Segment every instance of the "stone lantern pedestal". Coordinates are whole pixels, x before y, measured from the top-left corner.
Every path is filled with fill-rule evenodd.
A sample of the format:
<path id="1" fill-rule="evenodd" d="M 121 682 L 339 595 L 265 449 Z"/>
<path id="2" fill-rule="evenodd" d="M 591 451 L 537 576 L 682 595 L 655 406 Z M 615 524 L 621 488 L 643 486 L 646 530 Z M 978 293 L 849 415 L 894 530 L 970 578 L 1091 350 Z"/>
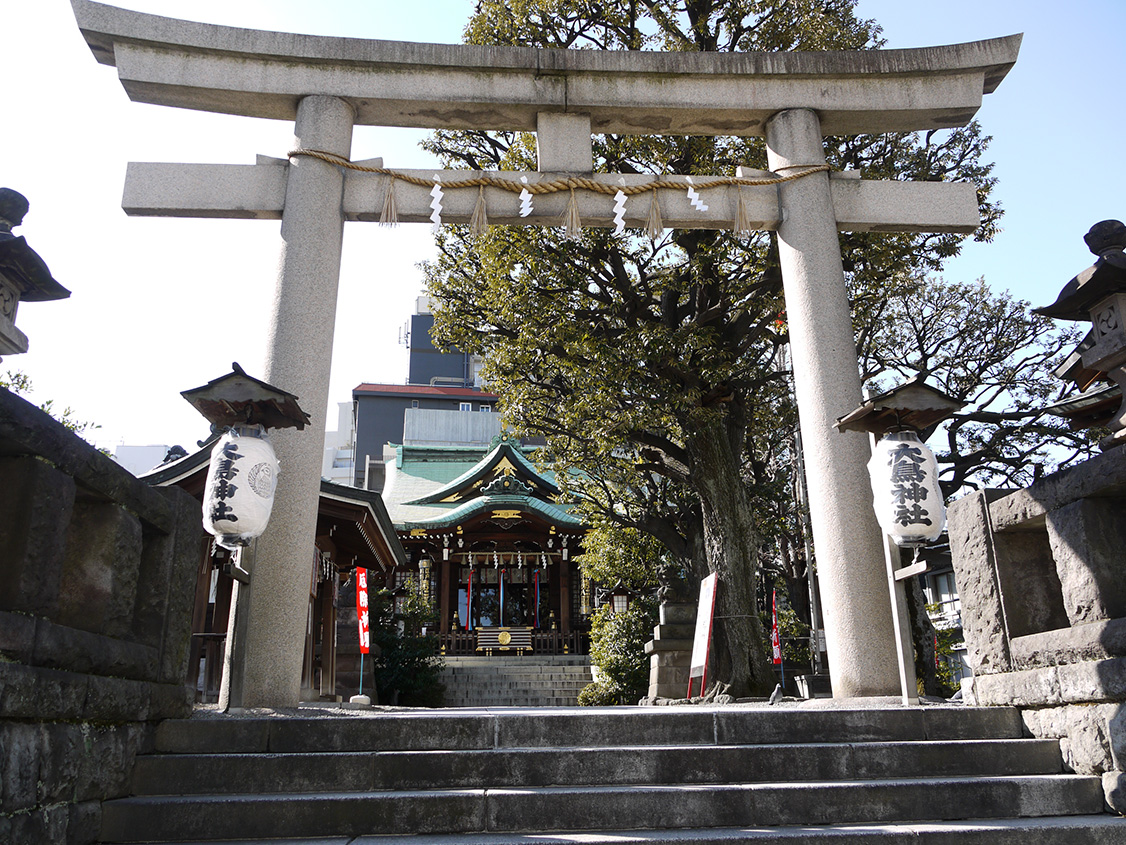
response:
<path id="1" fill-rule="evenodd" d="M 659 609 L 659 623 L 654 629 L 654 638 L 645 644 L 645 652 L 650 658 L 650 681 L 647 699 L 668 698 L 684 698 L 688 687 L 693 639 L 697 609 L 696 604 L 689 602 L 663 602 Z"/>

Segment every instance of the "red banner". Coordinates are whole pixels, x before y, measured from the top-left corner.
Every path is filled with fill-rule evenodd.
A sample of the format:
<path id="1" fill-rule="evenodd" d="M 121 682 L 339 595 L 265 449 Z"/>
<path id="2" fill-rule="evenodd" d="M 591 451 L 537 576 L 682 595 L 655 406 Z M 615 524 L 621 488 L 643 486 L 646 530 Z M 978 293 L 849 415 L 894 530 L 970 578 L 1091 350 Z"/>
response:
<path id="1" fill-rule="evenodd" d="M 359 647 L 362 654 L 369 653 L 370 638 L 369 625 L 369 609 L 367 572 L 365 568 L 356 568 L 356 603 L 358 620 L 359 642 Z"/>
<path id="2" fill-rule="evenodd" d="M 782 663 L 782 654 L 778 621 L 777 608 L 777 598 L 776 591 L 774 589 L 772 599 L 772 626 L 771 641 L 772 647 L 773 663 L 777 665 Z"/>

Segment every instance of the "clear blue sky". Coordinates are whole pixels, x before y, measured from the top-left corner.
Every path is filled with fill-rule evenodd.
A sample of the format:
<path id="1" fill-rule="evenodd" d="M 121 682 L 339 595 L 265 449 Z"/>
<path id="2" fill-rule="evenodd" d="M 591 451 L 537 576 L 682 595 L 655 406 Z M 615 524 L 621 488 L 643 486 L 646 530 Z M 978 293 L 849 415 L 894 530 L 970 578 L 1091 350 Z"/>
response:
<path id="1" fill-rule="evenodd" d="M 126 161 L 251 163 L 257 153 L 283 157 L 293 136 L 290 124 L 174 110 L 129 102 L 112 69 L 96 64 L 77 30 L 67 0 L 1 1 L 0 55 L 6 57 L 5 126 L 0 136 L 0 183 L 23 192 L 32 203 L 22 233 L 74 295 L 64 303 L 29 303 L 20 308 L 18 324 L 31 338 L 31 352 L 3 360 L 0 369 L 22 369 L 33 378 L 37 399 L 53 398 L 103 427 L 94 437 L 99 445 L 181 443 L 190 449 L 207 426 L 177 393 L 225 373 L 236 359 L 252 374 L 262 372 L 266 312 L 276 273 L 279 224 L 268 221 L 214 221 L 127 218 L 119 207 Z M 1050 302 L 1065 282 L 1091 262 L 1081 237 L 1098 219 L 1126 217 L 1121 145 L 1126 132 L 1121 100 L 1121 34 L 1126 31 L 1126 1 L 1076 0 L 1065 5 L 1034 0 L 859 0 L 859 12 L 882 22 L 889 47 L 923 47 L 1025 32 L 1019 63 L 978 114 L 988 134 L 1005 215 L 1002 234 L 990 245 L 969 244 L 944 275 L 965 282 L 980 277 L 1038 305 Z M 421 289 L 417 263 L 432 254 L 430 230 L 422 225 L 385 230 L 369 224 L 350 224 L 346 231 L 330 401 L 349 401 L 351 388 L 363 381 L 401 382 L 406 376 L 405 350 L 396 341 Z M 417 0 L 413 3 L 274 0 L 121 0 L 126 8 L 237 26 L 395 40 L 457 42 L 472 0 Z M 357 128 L 353 157 L 383 156 L 390 167 L 426 167 L 429 157 L 416 147 L 421 131 Z"/>

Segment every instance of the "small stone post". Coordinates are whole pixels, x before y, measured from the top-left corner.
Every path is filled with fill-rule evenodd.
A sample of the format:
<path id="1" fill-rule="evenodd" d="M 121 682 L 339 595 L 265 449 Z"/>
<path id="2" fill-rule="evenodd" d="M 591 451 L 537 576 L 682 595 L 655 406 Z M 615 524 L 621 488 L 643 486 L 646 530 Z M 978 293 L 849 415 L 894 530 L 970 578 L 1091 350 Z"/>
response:
<path id="1" fill-rule="evenodd" d="M 225 674 L 220 702 L 230 707 L 293 707 L 299 701 L 322 456 L 343 233 L 343 174 L 339 167 L 308 157 L 296 157 L 290 161 L 281 231 L 282 246 L 278 281 L 270 319 L 271 331 L 264 370 L 265 380 L 297 395 L 313 417 L 304 431 L 284 430 L 270 436 L 280 464 L 274 511 L 267 531 L 257 541 L 250 584 L 241 586 L 233 638 L 227 638 L 229 677 Z M 318 95 L 305 97 L 298 106 L 294 147 L 316 149 L 350 158 L 353 109 L 340 98 Z"/>
<path id="2" fill-rule="evenodd" d="M 780 185 L 779 192 L 783 219 L 777 231 L 808 485 L 808 490 L 834 698 L 898 695 L 900 691 L 895 643 L 880 529 L 873 512 L 871 488 L 866 467 L 871 452 L 864 434 L 836 432 L 833 422 L 861 403 L 861 386 L 828 175 L 820 173 Z M 820 122 L 814 110 L 794 109 L 773 114 L 766 127 L 769 168 L 778 173 L 825 163 Z"/>

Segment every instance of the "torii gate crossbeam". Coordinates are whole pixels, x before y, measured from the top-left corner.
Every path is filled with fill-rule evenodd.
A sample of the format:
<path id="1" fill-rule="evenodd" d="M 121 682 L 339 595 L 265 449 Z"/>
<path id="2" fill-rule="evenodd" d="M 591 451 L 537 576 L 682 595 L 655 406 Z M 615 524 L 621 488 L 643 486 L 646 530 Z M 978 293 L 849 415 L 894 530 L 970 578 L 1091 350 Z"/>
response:
<path id="1" fill-rule="evenodd" d="M 1021 36 L 925 49 L 851 52 L 720 54 L 575 51 L 403 43 L 282 34 L 207 25 L 130 12 L 83 0 L 71 0 L 79 26 L 98 61 L 115 66 L 129 97 L 140 102 L 295 121 L 295 148 L 317 149 L 348 160 L 354 124 L 537 132 L 539 173 L 492 174 L 530 181 L 579 174 L 609 184 L 646 178 L 592 173 L 591 133 L 721 135 L 765 135 L 773 174 L 798 173 L 824 164 L 823 135 L 918 130 L 965 125 L 1015 62 Z M 839 230 L 972 232 L 978 224 L 975 187 L 963 184 L 875 182 L 817 172 L 778 186 L 713 188 L 702 193 L 708 212 L 691 207 L 683 191 L 660 186 L 662 221 L 678 228 L 733 227 L 739 195 L 744 199 L 744 223 L 778 234 L 834 696 L 894 695 L 900 691 L 895 650 L 903 644 L 887 595 L 884 553 L 865 470 L 869 446 L 863 435 L 833 432 L 834 420 L 860 404 L 861 393 L 837 236 Z M 431 220 L 430 191 L 385 175 L 374 177 L 306 156 L 247 165 L 130 164 L 123 205 L 131 215 L 281 218 L 282 254 L 264 376 L 315 410 L 326 407 L 344 221 L 378 219 L 387 190 L 395 190 L 401 221 Z M 229 637 L 225 695 L 230 706 L 293 706 L 298 703 L 309 559 L 315 524 L 324 421 L 318 419 L 303 433 L 280 432 L 274 437 L 282 467 L 272 524 L 260 539 L 250 590 L 239 597 L 237 636 Z M 558 225 L 569 198 L 562 193 L 537 196 L 533 215 L 521 218 L 514 195 L 492 186 L 485 191 L 491 223 Z M 576 190 L 583 225 L 612 226 L 612 202 L 599 192 Z M 469 222 L 479 192 L 475 189 L 446 194 L 441 222 Z M 650 209 L 644 199 L 627 203 L 626 225 L 643 226 Z M 437 175 L 443 182 L 468 175 L 459 171 Z"/>

